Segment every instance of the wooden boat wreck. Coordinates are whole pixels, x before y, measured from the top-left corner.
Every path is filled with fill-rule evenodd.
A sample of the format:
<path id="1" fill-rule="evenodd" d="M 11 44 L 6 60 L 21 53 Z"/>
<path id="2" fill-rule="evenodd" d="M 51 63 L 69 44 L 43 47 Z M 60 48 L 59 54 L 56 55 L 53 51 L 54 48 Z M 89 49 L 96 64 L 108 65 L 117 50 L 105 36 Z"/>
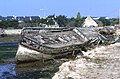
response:
<path id="1" fill-rule="evenodd" d="M 92 44 L 96 43 L 97 41 L 97 44 L 104 40 L 104 42 L 109 41 L 108 37 L 104 36 L 99 30 L 101 29 L 97 28 L 36 28 L 38 27 L 34 28 L 34 27 L 32 28 L 25 28 L 22 30 L 21 37 L 19 44 L 17 53 L 16 54 L 16 60 L 19 61 L 25 61 L 42 60 L 54 59 L 56 58 L 63 57 L 69 54 L 73 54 L 77 51 L 81 51 L 83 47 L 88 47 Z M 113 42 L 112 40 L 111 43 Z"/>
<path id="2" fill-rule="evenodd" d="M 85 37 L 89 39 L 87 40 L 91 40 L 91 44 L 94 40 L 94 45 L 96 41 L 97 44 L 101 44 L 99 43 L 104 44 L 110 44 L 116 42 L 118 38 L 115 33 L 116 33 L 116 28 L 110 27 L 111 26 L 107 27 L 109 26 L 105 27 L 98 27 L 84 28 L 78 28 L 78 30 L 82 32 L 84 35 L 85 36 L 87 36 Z"/>
<path id="3" fill-rule="evenodd" d="M 21 38 L 18 49 L 16 56 L 16 59 L 19 61 L 25 61 L 38 60 L 45 59 L 43 60 L 49 59 L 53 59 L 59 57 L 64 56 L 68 54 L 73 53 L 73 51 L 81 50 L 81 46 L 83 46 L 87 41 L 88 43 L 88 39 L 81 33 L 76 30 L 78 29 L 67 29 L 63 28 L 49 29 L 45 29 L 45 30 L 41 28 L 26 28 L 22 30 Z"/>

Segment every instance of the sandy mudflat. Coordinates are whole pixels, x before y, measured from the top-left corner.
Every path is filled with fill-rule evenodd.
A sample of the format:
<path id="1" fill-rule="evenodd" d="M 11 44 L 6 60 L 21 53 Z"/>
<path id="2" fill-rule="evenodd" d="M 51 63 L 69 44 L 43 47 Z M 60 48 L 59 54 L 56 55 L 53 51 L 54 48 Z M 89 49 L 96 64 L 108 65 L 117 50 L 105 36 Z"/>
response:
<path id="1" fill-rule="evenodd" d="M 84 52 L 84 56 L 77 56 L 77 58 L 73 61 L 66 62 L 62 64 L 59 68 L 59 71 L 56 73 L 55 74 L 52 79 L 120 79 L 120 43 L 114 43 L 116 44 L 112 44 L 107 46 L 100 46 L 94 49 L 87 52 Z"/>
<path id="2" fill-rule="evenodd" d="M 16 34 L 20 34 L 22 30 L 23 29 L 5 29 L 5 34 L 9 35 Z"/>

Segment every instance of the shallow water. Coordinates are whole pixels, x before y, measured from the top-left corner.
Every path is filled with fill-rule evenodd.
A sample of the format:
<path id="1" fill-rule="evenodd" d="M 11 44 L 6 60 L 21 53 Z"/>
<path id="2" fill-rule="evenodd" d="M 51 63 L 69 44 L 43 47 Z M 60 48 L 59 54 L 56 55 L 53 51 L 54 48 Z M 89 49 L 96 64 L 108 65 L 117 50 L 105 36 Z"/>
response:
<path id="1" fill-rule="evenodd" d="M 17 47 L 2 46 L 1 48 L 0 46 L 0 79 L 40 79 L 38 78 L 47 79 L 51 79 L 54 74 L 54 73 L 58 71 L 58 67 L 62 64 L 63 61 L 58 60 L 58 61 L 51 60 L 47 61 L 44 63 L 41 61 L 32 62 L 28 63 L 24 62 L 26 63 L 19 64 L 15 62 L 15 56 L 17 49 Z"/>
<path id="2" fill-rule="evenodd" d="M 12 79 L 16 77 L 16 73 L 15 68 L 16 64 L 2 64 L 4 65 L 0 65 L 0 79 Z"/>
<path id="3" fill-rule="evenodd" d="M 6 46 L 4 47 L 0 47 L 0 79 L 42 79 L 40 78 L 45 79 L 51 79 L 54 75 L 59 69 L 59 67 L 62 63 L 66 61 L 67 60 L 52 60 L 46 61 L 44 64 L 42 61 L 38 61 L 29 63 L 25 63 L 27 62 L 20 64 L 16 63 L 14 57 L 15 59 L 16 50 L 17 52 L 17 47 L 12 47 Z"/>
<path id="4" fill-rule="evenodd" d="M 41 78 L 46 79 L 51 79 L 54 75 L 54 73 L 58 71 L 58 67 L 61 65 L 56 65 L 56 64 L 49 66 L 51 65 L 47 66 L 44 66 L 44 63 L 43 66 L 39 66 L 41 67 L 31 65 L 30 67 L 30 65 L 28 66 L 27 64 L 23 64 L 21 65 L 20 63 L 21 66 L 18 65 L 20 64 L 15 64 L 11 63 L 13 64 L 9 64 L 5 63 L 7 64 L 1 64 L 0 67 L 0 79 L 37 79 Z M 37 61 L 36 65 L 38 63 Z M 30 63 L 33 64 L 35 63 Z"/>

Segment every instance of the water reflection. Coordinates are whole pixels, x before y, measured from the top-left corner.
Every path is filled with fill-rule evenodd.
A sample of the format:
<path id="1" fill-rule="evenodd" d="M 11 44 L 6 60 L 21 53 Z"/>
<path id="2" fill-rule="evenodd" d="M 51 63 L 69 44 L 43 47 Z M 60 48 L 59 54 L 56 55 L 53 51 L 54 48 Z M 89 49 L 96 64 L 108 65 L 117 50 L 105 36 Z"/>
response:
<path id="1" fill-rule="evenodd" d="M 16 64 L 8 64 L 4 65 L 0 65 L 0 79 L 12 79 L 16 77 L 16 71 L 15 70 Z"/>
<path id="2" fill-rule="evenodd" d="M 26 63 L 21 63 L 16 65 L 16 75 L 17 79 L 42 79 L 40 78 L 45 79 L 51 79 L 58 70 L 58 69 L 62 62 L 60 62 L 51 60 L 49 61 L 44 62 L 38 61 Z"/>
<path id="3" fill-rule="evenodd" d="M 11 62 L 7 63 L 1 63 L 0 66 L 0 79 L 41 79 L 39 78 L 46 79 L 51 79 L 56 72 L 58 71 L 58 67 L 64 62 L 62 61 L 55 61 L 51 60 L 49 61 L 43 62 L 39 61 L 27 63 L 23 63 L 17 64 L 19 63 L 8 64 Z"/>
<path id="4" fill-rule="evenodd" d="M 59 69 L 59 67 L 62 63 L 66 61 L 66 58 L 65 60 L 63 59 L 56 59 L 43 62 L 44 61 L 38 61 L 32 62 L 16 63 L 15 58 L 16 53 L 17 49 L 17 46 L 0 46 L 0 79 L 51 79 L 54 75 Z"/>

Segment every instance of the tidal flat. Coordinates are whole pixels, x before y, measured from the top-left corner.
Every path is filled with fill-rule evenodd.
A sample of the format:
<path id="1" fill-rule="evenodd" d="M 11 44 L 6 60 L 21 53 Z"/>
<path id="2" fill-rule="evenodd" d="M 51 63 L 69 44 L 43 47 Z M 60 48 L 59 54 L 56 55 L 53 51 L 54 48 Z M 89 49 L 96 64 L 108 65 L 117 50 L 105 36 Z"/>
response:
<path id="1" fill-rule="evenodd" d="M 16 62 L 15 57 L 17 50 L 18 47 L 16 46 L 1 46 L 0 49 L 0 79 L 23 79 L 21 78 L 26 79 L 37 79 L 41 78 L 46 79 L 51 79 L 58 70 L 59 67 L 62 63 L 66 61 L 67 60 L 61 60 L 63 59 L 59 60 L 60 59 L 56 60 L 49 60 L 44 62 L 42 61 L 25 62 L 19 63 Z"/>

